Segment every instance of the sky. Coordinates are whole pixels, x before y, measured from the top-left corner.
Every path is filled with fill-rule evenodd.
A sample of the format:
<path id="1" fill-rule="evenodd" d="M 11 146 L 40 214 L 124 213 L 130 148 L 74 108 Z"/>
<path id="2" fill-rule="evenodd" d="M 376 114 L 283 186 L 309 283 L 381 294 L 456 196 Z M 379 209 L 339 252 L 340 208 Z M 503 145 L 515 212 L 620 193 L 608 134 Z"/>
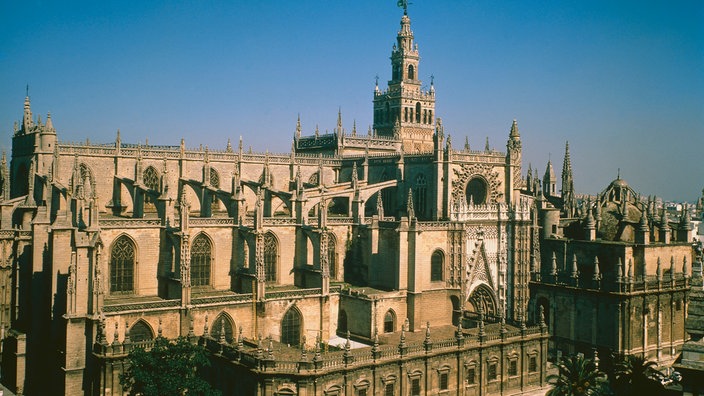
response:
<path id="1" fill-rule="evenodd" d="M 366 131 L 373 119 L 372 103 L 375 75 L 383 89 L 391 76 L 390 56 L 402 13 L 395 0 L 323 1 L 74 1 L 0 1 L 0 149 L 10 152 L 13 123 L 20 120 L 27 84 L 35 116 L 50 113 L 60 141 L 113 142 L 118 128 L 123 142 L 176 145 L 184 138 L 187 146 L 224 149 L 229 138 L 235 146 L 240 136 L 253 151 L 289 152 L 298 114 L 305 134 L 312 134 L 317 124 L 322 132 L 334 129 L 339 108 L 348 132 L 355 120 L 359 131 Z M 524 173 L 529 163 L 543 176 L 549 158 L 559 175 L 568 140 L 577 193 L 601 192 L 618 174 L 642 195 L 656 195 L 666 200 L 696 201 L 704 184 L 704 1 L 606 0 L 572 1 L 413 0 L 408 10 L 421 58 L 418 74 L 426 87 L 434 75 L 437 114 L 457 147 L 468 137 L 471 148 L 482 149 L 488 136 L 491 147 L 504 152 L 512 119 L 517 119 L 523 143 Z"/>

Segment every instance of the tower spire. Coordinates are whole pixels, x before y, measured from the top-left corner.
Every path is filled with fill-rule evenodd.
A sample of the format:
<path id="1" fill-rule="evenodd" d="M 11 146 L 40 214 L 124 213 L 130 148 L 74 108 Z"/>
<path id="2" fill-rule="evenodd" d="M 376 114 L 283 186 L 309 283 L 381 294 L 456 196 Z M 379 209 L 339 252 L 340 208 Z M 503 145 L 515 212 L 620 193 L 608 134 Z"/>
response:
<path id="1" fill-rule="evenodd" d="M 573 178 L 569 148 L 569 142 L 566 142 L 565 153 L 562 172 L 562 186 L 563 208 L 563 212 L 568 216 L 574 216 L 576 209 L 576 200 L 574 194 Z"/>

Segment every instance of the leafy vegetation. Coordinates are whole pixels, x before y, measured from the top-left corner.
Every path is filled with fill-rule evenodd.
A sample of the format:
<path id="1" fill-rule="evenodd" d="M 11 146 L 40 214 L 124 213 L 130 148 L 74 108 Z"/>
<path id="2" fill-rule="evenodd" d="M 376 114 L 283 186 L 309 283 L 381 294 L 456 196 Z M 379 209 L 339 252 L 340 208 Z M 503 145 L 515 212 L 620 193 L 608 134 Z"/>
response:
<path id="1" fill-rule="evenodd" d="M 574 356 L 563 358 L 557 365 L 559 372 L 557 375 L 550 375 L 547 380 L 553 387 L 546 394 L 546 396 L 587 396 L 608 394 L 608 380 L 606 374 L 600 371 L 597 364 L 591 359 L 585 358 L 583 354 L 579 354 Z"/>
<path id="2" fill-rule="evenodd" d="M 161 337 L 155 339 L 153 347 L 148 350 L 138 347 L 129 352 L 127 368 L 124 373 L 120 375 L 120 382 L 129 395 L 156 396 L 189 395 L 208 396 L 220 395 L 219 391 L 213 389 L 200 375 L 203 369 L 210 365 L 205 349 L 201 346 L 191 344 L 184 336 L 172 341 Z"/>

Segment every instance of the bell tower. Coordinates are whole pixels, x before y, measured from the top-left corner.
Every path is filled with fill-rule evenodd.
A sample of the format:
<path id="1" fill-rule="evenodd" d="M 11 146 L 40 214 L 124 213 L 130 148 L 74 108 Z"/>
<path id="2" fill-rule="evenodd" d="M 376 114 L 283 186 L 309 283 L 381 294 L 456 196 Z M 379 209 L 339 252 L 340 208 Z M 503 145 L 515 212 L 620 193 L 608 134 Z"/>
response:
<path id="1" fill-rule="evenodd" d="M 429 90 L 423 91 L 421 87 L 422 82 L 419 78 L 419 58 L 418 46 L 415 42 L 406 8 L 404 6 L 404 13 L 401 19 L 401 28 L 397 36 L 397 42 L 393 47 L 391 56 L 392 76 L 387 89 L 382 91 L 379 87 L 377 82 L 374 93 L 374 128 L 377 135 L 401 140 L 406 153 L 433 151 L 433 139 L 435 108 L 435 93 L 432 78 Z"/>

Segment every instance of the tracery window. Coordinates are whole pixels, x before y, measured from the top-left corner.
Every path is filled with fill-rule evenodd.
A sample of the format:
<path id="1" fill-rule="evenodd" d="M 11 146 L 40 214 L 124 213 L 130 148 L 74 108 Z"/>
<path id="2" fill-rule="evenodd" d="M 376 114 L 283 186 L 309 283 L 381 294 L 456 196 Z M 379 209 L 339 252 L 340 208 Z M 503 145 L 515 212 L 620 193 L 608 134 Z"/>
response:
<path id="1" fill-rule="evenodd" d="M 443 281 L 443 265 L 444 259 L 443 254 L 439 249 L 433 252 L 431 259 L 431 281 Z"/>
<path id="2" fill-rule="evenodd" d="M 234 337 L 233 332 L 234 326 L 232 322 L 225 313 L 221 313 L 213 322 L 211 329 L 211 335 L 214 339 L 218 340 L 220 336 L 224 326 L 224 330 L 225 338 L 226 342 L 230 344 L 234 342 Z"/>
<path id="3" fill-rule="evenodd" d="M 144 170 L 143 175 L 143 184 L 147 190 L 155 191 L 159 191 L 159 177 L 154 167 L 150 166 Z M 144 207 L 145 211 L 154 211 L 155 207 L 154 196 L 148 192 L 144 192 Z"/>
<path id="4" fill-rule="evenodd" d="M 287 311 L 282 320 L 281 335 L 281 343 L 294 346 L 298 346 L 300 342 L 301 316 L 300 312 L 294 307 Z"/>
<path id="5" fill-rule="evenodd" d="M 211 253 L 212 249 L 211 244 L 207 237 L 200 233 L 193 241 L 191 248 L 191 286 L 205 286 L 210 284 L 211 266 Z"/>
<path id="6" fill-rule="evenodd" d="M 278 243 L 275 236 L 271 233 L 267 233 L 264 237 L 264 263 L 266 275 L 266 282 L 275 282 L 277 279 L 277 271 L 278 249 Z"/>
<path id="7" fill-rule="evenodd" d="M 117 239 L 113 245 L 111 252 L 110 267 L 110 289 L 111 293 L 130 293 L 134 291 L 134 276 L 135 254 L 135 246 L 131 239 L 124 235 Z"/>
<path id="8" fill-rule="evenodd" d="M 424 174 L 418 174 L 415 181 L 414 196 L 414 208 L 417 214 L 424 216 L 427 208 L 427 180 Z"/>
<path id="9" fill-rule="evenodd" d="M 143 182 L 146 188 L 152 190 L 157 191 L 159 188 L 159 177 L 154 167 L 150 166 L 144 170 L 143 175 Z"/>
<path id="10" fill-rule="evenodd" d="M 154 337 L 153 333 L 149 325 L 142 320 L 138 320 L 129 330 L 130 342 L 140 342 L 145 341 L 152 340 Z"/>

